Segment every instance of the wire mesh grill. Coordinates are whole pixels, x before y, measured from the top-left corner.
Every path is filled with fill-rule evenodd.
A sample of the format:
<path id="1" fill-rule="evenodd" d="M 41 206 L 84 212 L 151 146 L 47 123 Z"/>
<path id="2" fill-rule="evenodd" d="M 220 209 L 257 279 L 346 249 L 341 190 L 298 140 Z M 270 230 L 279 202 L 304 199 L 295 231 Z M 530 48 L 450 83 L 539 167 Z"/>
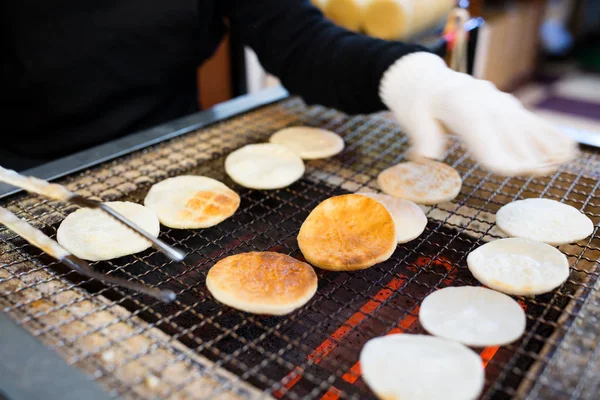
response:
<path id="1" fill-rule="evenodd" d="M 317 203 L 334 195 L 365 190 L 377 190 L 376 177 L 381 170 L 406 158 L 407 141 L 386 114 L 351 117 L 320 107 L 306 108 L 298 99 L 288 99 L 153 147 L 68 178 L 61 182 L 80 194 L 101 200 L 126 200 L 140 202 L 152 184 L 170 176 L 195 173 L 219 179 L 237 191 L 243 200 L 236 215 L 213 228 L 198 230 L 176 230 L 162 227 L 161 238 L 186 250 L 190 256 L 182 263 L 171 262 L 152 249 L 135 255 L 93 264 L 97 270 L 176 291 L 179 299 L 168 306 L 147 297 L 81 277 L 45 255 L 4 228 L 0 228 L 0 306 L 20 324 L 73 365 L 85 371 L 115 395 L 127 398 L 277 398 L 301 399 L 373 398 L 360 376 L 359 351 L 368 339 L 392 332 L 423 333 L 417 317 L 421 299 L 441 286 L 479 285 L 466 268 L 466 254 L 485 242 L 503 236 L 494 226 L 494 214 L 502 205 L 517 199 L 541 196 L 570 203 L 590 217 L 596 226 L 592 238 L 560 248 L 568 257 L 572 272 L 567 283 L 549 294 L 519 300 L 527 315 L 527 332 L 519 341 L 507 346 L 477 349 L 486 367 L 485 399 L 522 398 L 595 398 L 594 377 L 600 366 L 598 347 L 600 329 L 589 321 L 600 308 L 599 273 L 600 237 L 597 226 L 600 220 L 600 206 L 596 197 L 600 173 L 600 157 L 588 151 L 552 176 L 543 178 L 498 178 L 479 168 L 456 142 L 451 143 L 444 161 L 460 171 L 464 184 L 460 194 L 454 201 L 425 208 L 430 222 L 420 238 L 400 246 L 389 260 L 364 271 L 350 273 L 319 271 L 319 290 L 307 306 L 285 317 L 256 316 L 233 310 L 214 301 L 205 287 L 206 272 L 220 258 L 246 251 L 278 251 L 302 259 L 295 239 L 301 224 Z M 337 131 L 346 140 L 346 151 L 332 159 L 308 162 L 305 177 L 286 189 L 256 192 L 237 186 L 224 173 L 223 165 L 226 154 L 246 143 L 263 142 L 277 129 L 301 123 Z M 76 208 L 30 195 L 19 195 L 2 204 L 55 238 L 59 222 Z"/>

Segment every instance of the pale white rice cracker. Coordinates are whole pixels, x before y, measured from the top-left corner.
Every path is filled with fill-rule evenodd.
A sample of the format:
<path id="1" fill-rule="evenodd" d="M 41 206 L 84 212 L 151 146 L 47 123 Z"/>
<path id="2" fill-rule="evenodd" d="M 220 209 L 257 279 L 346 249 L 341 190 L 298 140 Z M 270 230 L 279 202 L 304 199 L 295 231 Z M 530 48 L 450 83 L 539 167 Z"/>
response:
<path id="1" fill-rule="evenodd" d="M 553 245 L 560 245 L 575 242 L 584 239 L 593 233 L 594 226 L 592 221 L 584 214 L 572 206 L 553 200 L 541 198 L 532 198 L 512 202 L 500 208 L 496 214 L 496 225 L 509 236 L 525 238 L 543 242 Z"/>
<path id="2" fill-rule="evenodd" d="M 228 155 L 225 161 L 225 169 L 227 173 L 234 181 L 242 186 L 253 189 L 264 190 L 268 190 L 282 188 L 288 186 L 301 178 L 305 170 L 304 164 L 301 158 L 295 153 L 282 145 L 269 143 L 247 145 L 235 151 Z"/>
<path id="3" fill-rule="evenodd" d="M 387 400 L 424 399 L 467 400 L 476 399 L 482 391 L 484 384 L 484 371 L 481 359 L 477 353 L 459 343 L 445 339 L 426 335 L 394 334 L 368 340 L 362 350 L 360 356 L 360 364 L 364 381 L 379 398 Z"/>
<path id="4" fill-rule="evenodd" d="M 383 194 L 366 192 L 359 192 L 358 194 L 369 197 L 377 201 L 386 207 L 392 216 L 396 227 L 396 232 L 398 243 L 406 243 L 419 237 L 423 232 L 427 224 L 427 218 L 424 212 L 418 205 L 411 201 L 403 199 L 395 198 L 391 196 Z"/>
<path id="5" fill-rule="evenodd" d="M 565 282 L 569 275 L 569 266 L 566 256 L 554 247 L 545 243 L 521 238 L 508 238 L 497 240 L 484 244 L 469 254 L 467 258 L 468 268 L 478 281 L 490 288 L 508 294 L 525 296 L 542 294 L 553 290 Z"/>
<path id="6" fill-rule="evenodd" d="M 270 143 L 283 145 L 291 150 L 305 160 L 319 159 L 331 157 L 341 152 L 344 148 L 344 142 L 341 136 L 333 132 L 318 128 L 299 126 L 282 129 L 273 134 L 269 139 Z"/>
<path id="7" fill-rule="evenodd" d="M 416 162 L 405 162 L 395 165 L 384 170 L 378 175 L 377 181 L 379 186 L 383 192 L 394 197 L 406 199 L 419 204 L 431 205 L 454 199 L 461 190 L 462 182 L 461 177 L 455 169 L 441 162 L 426 160 Z"/>
<path id="8" fill-rule="evenodd" d="M 152 186 L 145 198 L 144 204 L 155 211 L 161 223 L 166 226 L 178 229 L 191 229 L 206 228 L 216 225 L 234 214 L 240 204 L 240 196 L 220 181 L 208 177 L 188 175 L 190 176 L 180 176 L 166 179 Z"/>
<path id="9" fill-rule="evenodd" d="M 85 260 L 95 261 L 108 260 L 140 252 L 150 247 L 151 243 L 118 221 L 101 210 L 95 209 L 82 208 L 77 210 L 66 217 L 59 226 L 57 233 L 57 240 L 59 244 L 74 255 Z M 160 224 L 155 212 L 149 208 L 130 202 L 107 202 L 105 204 L 125 217 L 153 236 L 158 237 Z"/>
<path id="10" fill-rule="evenodd" d="M 427 296 L 422 302 L 419 312 L 419 320 L 424 329 L 430 334 L 459 342 L 469 346 L 482 347 L 504 345 L 513 342 L 523 335 L 526 325 L 526 316 L 521 306 L 512 298 L 499 292 L 481 287 L 463 286 L 461 287 L 449 287 L 438 290 Z"/>

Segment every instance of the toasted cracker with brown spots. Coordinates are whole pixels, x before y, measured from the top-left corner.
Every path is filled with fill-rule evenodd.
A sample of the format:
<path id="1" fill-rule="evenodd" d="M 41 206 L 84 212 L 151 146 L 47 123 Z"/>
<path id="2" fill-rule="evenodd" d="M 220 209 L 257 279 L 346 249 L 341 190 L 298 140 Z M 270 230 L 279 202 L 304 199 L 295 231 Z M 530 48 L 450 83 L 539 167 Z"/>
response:
<path id="1" fill-rule="evenodd" d="M 312 267 L 287 255 L 273 252 L 249 252 L 226 257 L 215 264 L 207 274 L 206 283 L 208 289 L 217 300 L 233 308 L 256 314 L 281 315 L 287 314 L 307 303 L 317 291 L 317 277 Z"/>
<path id="2" fill-rule="evenodd" d="M 318 205 L 310 214 L 301 227 L 298 237 L 298 244 L 306 260 L 312 264 L 324 269 L 338 271 L 347 271 L 364 269 L 386 260 L 390 257 L 396 248 L 397 241 L 395 223 L 389 211 L 379 202 L 371 198 L 357 194 L 349 194 L 329 198 Z"/>
<path id="3" fill-rule="evenodd" d="M 462 182 L 461 177 L 455 169 L 443 163 L 432 161 L 411 162 L 413 161 L 398 164 L 384 170 L 378 176 L 378 184 L 382 191 L 392 196 L 412 201 L 419 204 L 431 205 L 454 199 L 461 190 Z"/>
<path id="4" fill-rule="evenodd" d="M 216 225 L 234 214 L 240 204 L 240 196 L 222 183 L 211 178 L 200 176 L 180 176 L 174 178 L 170 178 L 158 183 L 151 188 L 144 201 L 145 205 L 156 212 L 160 221 L 164 225 L 172 228 L 187 229 L 207 228 Z"/>

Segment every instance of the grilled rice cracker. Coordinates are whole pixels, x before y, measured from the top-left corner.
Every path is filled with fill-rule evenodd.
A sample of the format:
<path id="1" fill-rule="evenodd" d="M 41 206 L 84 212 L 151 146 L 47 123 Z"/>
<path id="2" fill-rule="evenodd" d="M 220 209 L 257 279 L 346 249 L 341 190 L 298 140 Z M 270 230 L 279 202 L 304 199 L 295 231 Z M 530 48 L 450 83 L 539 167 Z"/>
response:
<path id="1" fill-rule="evenodd" d="M 269 190 L 282 188 L 290 185 L 302 177 L 306 168 L 301 158 L 295 153 L 283 145 L 270 143 L 260 143 L 247 145 L 229 154 L 225 161 L 225 169 L 227 174 L 238 184 L 247 188 L 262 190 Z"/>
<path id="2" fill-rule="evenodd" d="M 63 220 L 57 231 L 57 240 L 59 244 L 74 255 L 82 259 L 93 261 L 107 260 L 137 253 L 151 247 L 151 242 L 145 239 L 135 232 L 101 210 L 97 209 L 81 208 L 72 213 Z M 136 224 L 154 237 L 158 237 L 160 226 L 158 218 L 153 210 L 136 203 L 126 202 L 107 202 L 105 204 Z"/>
<path id="3" fill-rule="evenodd" d="M 164 225 L 172 228 L 187 229 L 207 228 L 216 225 L 234 214 L 240 204 L 240 196 L 222 183 L 214 179 L 202 176 L 179 176 L 164 180 L 152 186 L 144 201 L 145 205 L 156 212 L 160 221 Z"/>
<path id="4" fill-rule="evenodd" d="M 526 325 L 526 315 L 520 305 L 512 298 L 497 291 L 481 287 L 469 286 L 449 287 L 437 290 L 430 294 L 422 301 L 419 311 L 419 320 L 423 328 L 432 335 L 456 341 L 469 346 L 480 347 L 505 345 L 513 342 L 523 335 Z"/>
<path id="5" fill-rule="evenodd" d="M 496 224 L 503 232 L 512 237 L 520 237 L 539 241 L 553 245 L 560 245 L 579 241 L 591 235 L 594 229 L 593 222 L 584 214 L 572 206 L 553 200 L 541 198 L 531 198 L 512 202 L 500 208 L 496 214 Z"/>
<path id="6" fill-rule="evenodd" d="M 209 270 L 206 280 L 207 288 L 218 301 L 235 309 L 256 314 L 285 315 L 306 304 L 313 296 L 317 289 L 317 277 L 312 267 L 287 255 L 273 252 L 249 252 L 226 257 L 218 262 Z"/>
<path id="7" fill-rule="evenodd" d="M 450 340 L 426 335 L 405 334 L 393 334 L 369 340 L 364 346 L 360 354 L 360 363 L 363 380 L 380 399 L 391 400 L 420 399 L 470 400 L 478 398 L 484 387 L 484 369 L 479 355 L 464 345 Z"/>
<path id="8" fill-rule="evenodd" d="M 379 202 L 386 207 L 391 214 L 396 225 L 397 241 L 401 244 L 406 243 L 419 237 L 423 232 L 427 224 L 427 217 L 421 208 L 414 203 L 408 200 L 396 198 L 384 194 L 365 192 L 359 192 L 358 194 L 369 197 Z"/>
<path id="9" fill-rule="evenodd" d="M 379 186 L 383 192 L 392 196 L 412 201 L 419 204 L 431 205 L 454 199 L 461 190 L 462 182 L 461 178 L 457 171 L 446 164 L 434 161 L 425 161 L 413 162 L 411 161 L 398 164 L 386 169 L 379 174 L 377 180 Z"/>
<path id="10" fill-rule="evenodd" d="M 319 159 L 331 157 L 341 152 L 344 148 L 344 142 L 341 136 L 333 132 L 322 129 L 310 127 L 299 126 L 282 129 L 273 134 L 269 139 L 270 143 L 283 145 L 291 150 L 305 160 Z"/>
<path id="11" fill-rule="evenodd" d="M 468 268 L 478 281 L 490 288 L 507 294 L 524 296 L 542 294 L 553 290 L 564 283 L 569 277 L 569 265 L 566 256 L 557 249 L 545 243 L 521 238 L 507 238 L 497 240 L 484 244 L 469 254 L 467 258 Z"/>
<path id="12" fill-rule="evenodd" d="M 330 198 L 320 203 L 310 214 L 301 227 L 298 237 L 299 246 L 304 256 L 308 262 L 323 269 L 337 271 L 348 271 L 364 269 L 386 260 L 392 255 L 396 247 L 397 241 L 395 223 L 389 211 L 381 203 L 368 197 L 356 194 L 349 194 Z"/>

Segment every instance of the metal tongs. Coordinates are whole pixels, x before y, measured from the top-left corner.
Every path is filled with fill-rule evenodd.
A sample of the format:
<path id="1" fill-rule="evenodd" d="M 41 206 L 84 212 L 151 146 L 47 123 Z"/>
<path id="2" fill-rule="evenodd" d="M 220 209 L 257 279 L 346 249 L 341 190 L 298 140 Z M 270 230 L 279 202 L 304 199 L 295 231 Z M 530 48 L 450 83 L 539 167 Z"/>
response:
<path id="1" fill-rule="evenodd" d="M 152 296 L 166 302 L 174 300 L 175 294 L 171 291 L 152 288 L 96 272 L 84 261 L 71 254 L 54 241 L 37 229 L 23 221 L 9 211 L 0 207 L 0 222 L 32 244 L 64 263 L 76 271 L 92 278 L 111 283 Z M 173 261 L 182 261 L 185 256 L 183 252 L 168 245 L 159 239 L 154 237 L 134 223 L 109 207 L 97 201 L 85 198 L 70 191 L 63 186 L 45 181 L 37 178 L 24 176 L 14 171 L 0 167 L 0 181 L 7 183 L 33 193 L 57 200 L 72 203 L 82 207 L 95 208 L 102 210 L 152 243 L 155 248 L 162 252 Z"/>

